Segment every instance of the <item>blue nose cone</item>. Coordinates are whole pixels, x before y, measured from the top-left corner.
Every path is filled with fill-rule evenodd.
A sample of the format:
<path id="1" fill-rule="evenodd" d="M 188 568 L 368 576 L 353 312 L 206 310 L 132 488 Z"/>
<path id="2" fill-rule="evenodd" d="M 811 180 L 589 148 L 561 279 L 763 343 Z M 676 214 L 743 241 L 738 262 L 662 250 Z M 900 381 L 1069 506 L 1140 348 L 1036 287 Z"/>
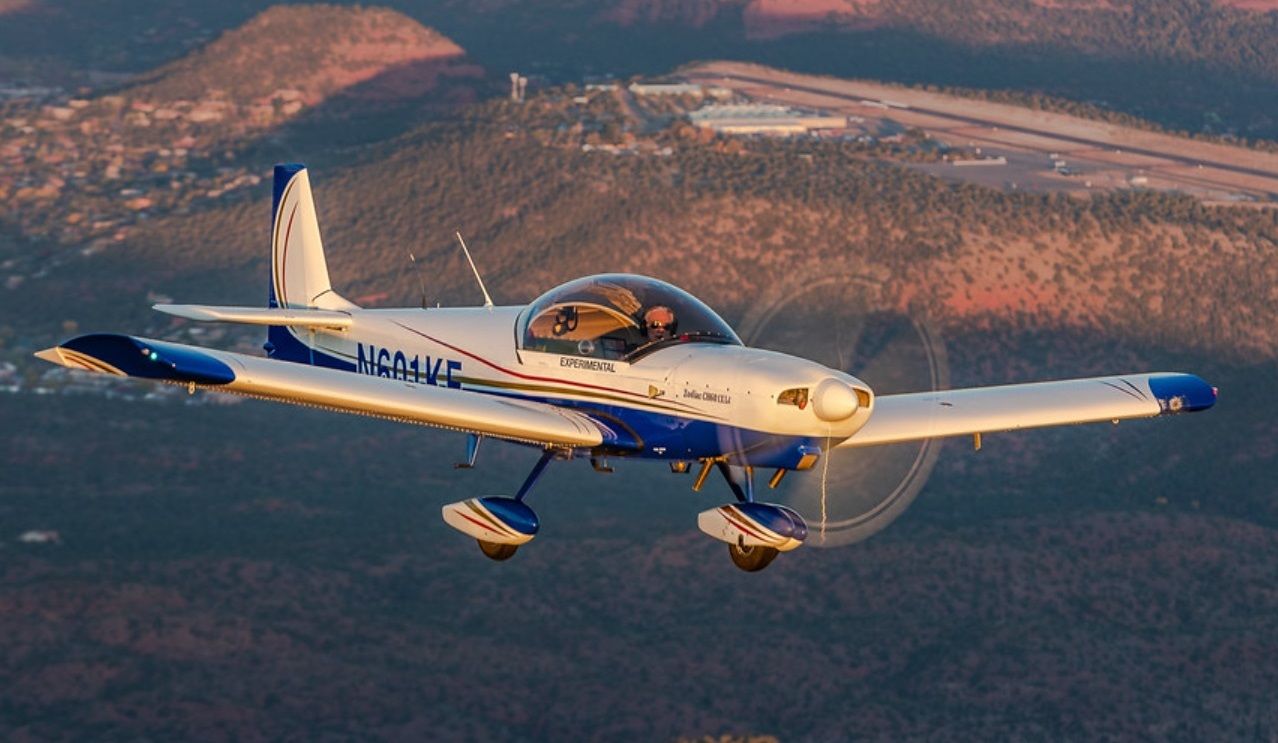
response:
<path id="1" fill-rule="evenodd" d="M 1218 393 L 1216 389 L 1197 376 L 1190 374 L 1168 374 L 1150 377 L 1149 382 L 1150 388 L 1161 407 L 1164 414 L 1199 411 L 1209 409 L 1215 404 Z"/>

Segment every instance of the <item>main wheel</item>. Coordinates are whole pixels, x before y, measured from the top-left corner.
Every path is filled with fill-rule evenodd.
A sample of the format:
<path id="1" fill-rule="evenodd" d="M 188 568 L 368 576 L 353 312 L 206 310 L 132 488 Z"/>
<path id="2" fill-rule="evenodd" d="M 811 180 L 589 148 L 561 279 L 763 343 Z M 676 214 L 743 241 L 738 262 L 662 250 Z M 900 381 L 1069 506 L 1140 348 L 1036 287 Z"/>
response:
<path id="1" fill-rule="evenodd" d="M 504 561 L 515 555 L 519 545 L 501 544 L 477 540 L 479 546 L 484 555 L 495 561 Z"/>
<path id="2" fill-rule="evenodd" d="M 736 544 L 729 544 L 729 552 L 733 563 L 743 571 L 755 572 L 765 569 L 777 556 L 780 552 L 775 548 L 759 546 L 740 546 Z"/>

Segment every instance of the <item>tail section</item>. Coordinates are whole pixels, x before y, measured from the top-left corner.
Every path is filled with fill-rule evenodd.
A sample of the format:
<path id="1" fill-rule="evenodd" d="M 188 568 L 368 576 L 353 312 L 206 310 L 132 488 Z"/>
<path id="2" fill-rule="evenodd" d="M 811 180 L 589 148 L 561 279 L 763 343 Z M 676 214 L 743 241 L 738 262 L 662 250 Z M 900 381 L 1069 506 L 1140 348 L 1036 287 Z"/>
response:
<path id="1" fill-rule="evenodd" d="M 269 306 L 289 309 L 312 308 L 332 310 L 347 310 L 355 307 L 332 290 L 325 258 L 307 170 L 303 164 L 276 164 L 274 173 L 273 221 L 272 225 L 271 280 Z"/>
<path id="2" fill-rule="evenodd" d="M 274 169 L 273 212 L 271 239 L 271 277 L 268 308 L 350 311 L 359 308 L 333 291 L 329 277 L 307 170 L 303 164 L 277 164 Z M 337 368 L 353 368 L 352 364 L 315 349 L 314 329 L 300 331 L 291 326 L 271 325 L 264 348 L 272 358 Z"/>

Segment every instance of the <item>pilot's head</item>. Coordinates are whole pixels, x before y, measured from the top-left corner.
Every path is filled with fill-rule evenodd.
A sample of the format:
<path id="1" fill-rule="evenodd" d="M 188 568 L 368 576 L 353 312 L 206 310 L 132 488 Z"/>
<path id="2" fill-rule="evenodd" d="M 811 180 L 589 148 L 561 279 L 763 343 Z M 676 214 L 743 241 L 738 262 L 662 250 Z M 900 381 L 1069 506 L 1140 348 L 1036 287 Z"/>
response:
<path id="1" fill-rule="evenodd" d="M 664 340 L 673 336 L 676 330 L 677 322 L 674 312 L 669 308 L 663 305 L 656 305 L 646 310 L 643 316 L 645 333 L 649 341 L 655 341 Z"/>

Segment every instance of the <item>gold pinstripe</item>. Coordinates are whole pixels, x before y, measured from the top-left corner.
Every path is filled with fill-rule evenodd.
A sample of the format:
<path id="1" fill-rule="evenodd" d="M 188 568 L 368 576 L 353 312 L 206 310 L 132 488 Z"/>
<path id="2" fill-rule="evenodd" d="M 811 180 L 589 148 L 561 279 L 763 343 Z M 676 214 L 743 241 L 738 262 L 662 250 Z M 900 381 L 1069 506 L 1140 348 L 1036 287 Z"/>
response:
<path id="1" fill-rule="evenodd" d="M 454 376 L 453 380 L 463 385 L 484 386 L 500 389 L 553 394 L 558 395 L 571 395 L 619 403 L 625 406 L 684 415 L 692 415 L 711 420 L 724 421 L 725 417 L 716 415 L 682 403 L 662 403 L 645 399 L 625 397 L 575 388 L 504 381 L 482 378 Z M 357 357 L 347 352 L 317 343 L 311 344 L 293 333 L 294 338 L 303 345 L 346 360 L 353 363 L 358 363 Z M 417 384 L 427 384 L 424 382 L 411 382 Z"/>
<path id="2" fill-rule="evenodd" d="M 72 361 L 78 364 L 83 368 L 88 371 L 112 374 L 119 376 L 128 376 L 125 372 L 101 360 L 83 353 L 59 346 L 58 350 L 68 361 Z"/>
<path id="3" fill-rule="evenodd" d="M 509 537 L 522 537 L 527 535 L 516 531 L 490 513 L 479 503 L 473 498 L 464 502 L 467 507 L 477 516 L 492 527 L 494 531 Z"/>
<path id="4" fill-rule="evenodd" d="M 723 510 L 755 528 L 771 541 L 779 543 L 785 541 L 787 537 L 783 536 L 764 526 L 754 519 L 750 517 L 731 504 L 722 507 Z"/>

